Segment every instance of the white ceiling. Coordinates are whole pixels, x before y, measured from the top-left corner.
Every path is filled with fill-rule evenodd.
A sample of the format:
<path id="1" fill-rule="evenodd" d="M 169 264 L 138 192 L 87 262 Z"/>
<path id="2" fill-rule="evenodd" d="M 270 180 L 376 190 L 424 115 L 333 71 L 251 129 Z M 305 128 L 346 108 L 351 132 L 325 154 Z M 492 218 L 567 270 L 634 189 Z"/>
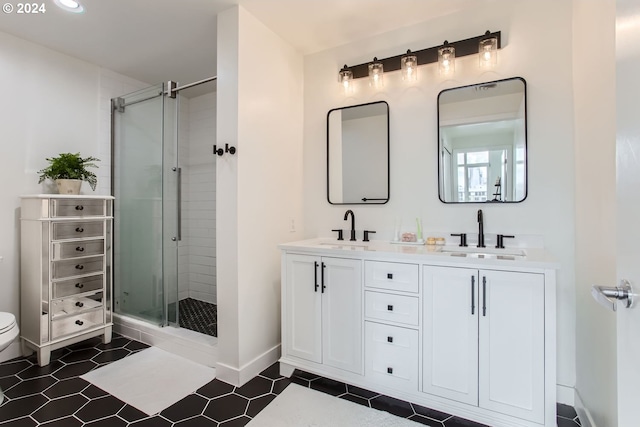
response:
<path id="1" fill-rule="evenodd" d="M 477 0 L 80 0 L 85 8 L 84 14 L 74 14 L 63 11 L 50 0 L 40 0 L 46 3 L 47 13 L 36 15 L 1 14 L 0 19 L 0 30 L 148 83 L 152 84 L 171 79 L 184 84 L 216 75 L 216 14 L 238 3 L 303 54 L 320 51 L 454 12 L 463 8 L 478 5 Z"/>

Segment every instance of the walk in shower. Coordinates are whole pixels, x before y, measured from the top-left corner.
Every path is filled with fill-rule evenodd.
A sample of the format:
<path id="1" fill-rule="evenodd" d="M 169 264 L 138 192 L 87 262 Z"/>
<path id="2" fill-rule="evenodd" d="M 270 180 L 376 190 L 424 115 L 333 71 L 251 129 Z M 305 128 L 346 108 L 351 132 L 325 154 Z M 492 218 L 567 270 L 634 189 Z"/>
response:
<path id="1" fill-rule="evenodd" d="M 112 192 L 115 197 L 114 224 L 114 311 L 124 317 L 136 319 L 152 325 L 185 328 L 211 336 L 217 336 L 217 315 L 215 245 L 215 158 L 211 150 L 215 140 L 216 97 L 215 77 L 181 87 L 172 81 L 112 99 Z"/>

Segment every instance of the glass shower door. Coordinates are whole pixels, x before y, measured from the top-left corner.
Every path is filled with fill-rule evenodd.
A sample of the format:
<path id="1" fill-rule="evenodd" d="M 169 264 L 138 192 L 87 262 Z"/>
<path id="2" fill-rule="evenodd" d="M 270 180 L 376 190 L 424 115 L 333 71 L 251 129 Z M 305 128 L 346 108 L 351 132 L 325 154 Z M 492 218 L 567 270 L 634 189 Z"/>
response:
<path id="1" fill-rule="evenodd" d="M 177 217 L 178 187 L 175 124 L 172 100 L 164 95 L 165 88 L 163 83 L 113 100 L 112 121 L 112 187 L 115 198 L 114 223 L 114 291 L 115 311 L 161 325 L 177 322 Z"/>

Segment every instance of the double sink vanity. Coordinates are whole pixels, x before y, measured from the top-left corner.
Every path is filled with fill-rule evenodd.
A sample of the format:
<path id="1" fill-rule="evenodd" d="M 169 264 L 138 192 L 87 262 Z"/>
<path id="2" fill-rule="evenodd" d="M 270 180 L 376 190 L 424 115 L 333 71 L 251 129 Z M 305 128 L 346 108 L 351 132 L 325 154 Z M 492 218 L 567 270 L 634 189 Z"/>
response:
<path id="1" fill-rule="evenodd" d="M 558 265 L 543 248 L 520 248 L 523 239 L 509 240 L 510 247 L 504 247 L 505 240 L 515 237 L 499 234 L 485 245 L 483 210 L 477 210 L 478 236 L 474 246 L 468 246 L 466 233 L 452 234 L 445 245 L 421 245 L 421 222 L 417 219 L 417 233 L 402 233 L 410 242 L 367 241 L 374 230 L 364 230 L 361 241 L 356 241 L 355 214 L 348 209 L 343 220 L 352 222 L 348 240 L 343 230 L 332 230 L 337 236 L 282 244 L 282 342 L 281 373 L 288 377 L 298 369 L 495 427 L 556 427 L 556 271 Z M 444 203 L 486 203 L 496 207 L 521 202 L 527 197 L 526 82 L 520 77 L 443 90 L 438 97 L 437 171 L 439 200 Z M 385 205 L 390 199 L 389 105 L 383 101 L 332 109 L 327 116 L 327 201 L 333 205 Z"/>
<path id="2" fill-rule="evenodd" d="M 544 249 L 409 245 L 380 241 L 341 241 L 330 238 L 320 238 L 279 245 L 282 251 L 282 342 L 281 373 L 289 377 L 296 368 L 461 417 L 493 426 L 513 427 L 556 426 L 556 319 L 555 262 Z"/>

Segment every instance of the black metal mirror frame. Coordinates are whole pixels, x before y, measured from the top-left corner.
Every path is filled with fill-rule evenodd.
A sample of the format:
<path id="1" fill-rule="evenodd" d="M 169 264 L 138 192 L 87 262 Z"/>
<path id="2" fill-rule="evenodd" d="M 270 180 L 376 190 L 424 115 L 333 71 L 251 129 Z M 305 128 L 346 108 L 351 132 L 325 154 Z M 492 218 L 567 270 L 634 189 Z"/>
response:
<path id="1" fill-rule="evenodd" d="M 498 80 L 445 89 L 438 94 L 437 101 L 437 154 L 436 158 L 438 175 L 437 174 L 438 195 L 440 202 L 447 204 L 479 204 L 494 203 L 498 204 L 509 203 L 522 203 L 528 196 L 528 124 L 527 101 L 527 84 L 525 79 L 521 77 L 512 77 Z M 448 201 L 443 200 L 441 181 L 441 176 L 440 145 L 441 141 L 440 128 L 440 98 L 443 93 L 459 89 L 475 87 L 480 87 L 486 85 L 494 84 L 512 80 L 519 80 L 523 82 L 524 98 L 524 134 L 525 140 L 524 167 L 525 179 L 524 196 L 521 200 L 515 201 L 494 201 L 490 200 L 484 201 L 474 201 L 464 202 Z"/>
<path id="2" fill-rule="evenodd" d="M 326 130 L 327 134 L 326 138 L 327 142 L 327 200 L 329 204 L 336 205 L 362 205 L 385 204 L 389 201 L 390 197 L 390 140 L 389 117 L 389 104 L 385 101 L 377 101 L 368 103 L 349 106 L 331 109 L 327 114 L 326 125 Z M 386 106 L 387 150 L 387 178 L 386 199 L 371 199 L 363 198 L 361 202 L 332 202 L 330 198 L 330 140 L 329 117 L 333 111 L 342 110 L 371 105 L 375 104 L 383 104 Z"/>

